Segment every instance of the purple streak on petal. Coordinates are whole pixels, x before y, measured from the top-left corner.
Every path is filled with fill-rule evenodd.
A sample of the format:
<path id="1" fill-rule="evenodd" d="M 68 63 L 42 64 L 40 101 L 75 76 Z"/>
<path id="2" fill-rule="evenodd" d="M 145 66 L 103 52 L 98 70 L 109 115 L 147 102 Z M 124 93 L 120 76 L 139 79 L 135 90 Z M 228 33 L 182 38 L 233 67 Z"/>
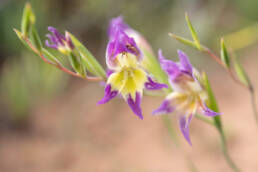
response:
<path id="1" fill-rule="evenodd" d="M 159 50 L 158 52 L 159 56 L 159 60 L 162 68 L 167 74 L 171 80 L 177 79 L 176 78 L 180 75 L 181 75 L 182 72 L 181 72 L 179 67 L 178 64 L 177 64 L 174 62 L 170 60 L 166 60 L 162 53 L 162 50 Z"/>
<path id="2" fill-rule="evenodd" d="M 153 115 L 164 114 L 172 113 L 174 110 L 174 108 L 170 105 L 170 101 L 168 100 L 164 100 L 166 101 L 163 101 L 160 107 L 152 112 Z"/>
<path id="3" fill-rule="evenodd" d="M 117 96 L 118 92 L 119 91 L 111 91 L 111 86 L 112 85 L 108 84 L 105 89 L 105 93 L 104 97 L 96 104 L 102 104 L 106 103 L 112 99 L 113 98 Z"/>
<path id="4" fill-rule="evenodd" d="M 204 106 L 202 110 L 203 110 L 203 114 L 207 116 L 212 117 L 223 114 L 221 113 L 215 112 L 208 108 L 206 104 L 204 102 L 203 104 Z"/>
<path id="5" fill-rule="evenodd" d="M 142 111 L 140 106 L 141 104 L 141 97 L 140 93 L 136 92 L 136 96 L 134 101 L 131 96 L 130 94 L 128 97 L 127 102 L 130 107 L 135 114 L 141 119 L 143 119 Z"/>
<path id="6" fill-rule="evenodd" d="M 163 84 L 156 82 L 155 82 L 151 79 L 152 78 L 148 76 L 148 82 L 145 83 L 145 88 L 151 90 L 158 90 L 163 88 L 167 88 L 169 87 L 165 84 Z"/>
<path id="7" fill-rule="evenodd" d="M 179 50 L 178 49 L 178 54 L 180 61 L 181 66 L 180 66 L 182 71 L 186 72 L 187 73 L 192 76 L 192 72 L 193 68 L 187 56 L 183 51 Z"/>
<path id="8" fill-rule="evenodd" d="M 180 116 L 179 119 L 180 129 L 184 137 L 190 145 L 192 145 L 189 133 L 189 127 L 192 117 L 192 113 L 188 118 L 185 116 Z"/>

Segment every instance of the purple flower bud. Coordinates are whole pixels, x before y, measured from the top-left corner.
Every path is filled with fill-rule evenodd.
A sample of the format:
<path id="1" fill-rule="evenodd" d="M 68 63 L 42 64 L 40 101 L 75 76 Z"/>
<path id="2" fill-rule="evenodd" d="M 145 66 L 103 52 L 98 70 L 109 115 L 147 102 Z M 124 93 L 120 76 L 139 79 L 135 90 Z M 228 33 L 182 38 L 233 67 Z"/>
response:
<path id="1" fill-rule="evenodd" d="M 67 31 L 65 34 L 65 36 L 59 33 L 57 29 L 53 27 L 49 26 L 48 29 L 51 33 L 52 34 L 48 34 L 45 36 L 49 39 L 45 41 L 46 46 L 56 49 L 61 52 L 61 53 L 66 54 L 74 49 L 74 44 L 73 44 L 71 39 Z"/>

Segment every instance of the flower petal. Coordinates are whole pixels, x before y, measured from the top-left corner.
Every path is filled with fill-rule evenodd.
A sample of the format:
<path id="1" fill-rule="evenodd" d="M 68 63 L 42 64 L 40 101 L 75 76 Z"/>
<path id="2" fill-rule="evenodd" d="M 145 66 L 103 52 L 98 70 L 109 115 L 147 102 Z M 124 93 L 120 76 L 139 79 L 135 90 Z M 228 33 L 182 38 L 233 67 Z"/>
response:
<path id="1" fill-rule="evenodd" d="M 193 115 L 192 114 L 188 117 L 188 119 L 186 115 L 182 116 L 179 117 L 179 119 L 180 129 L 184 137 L 190 145 L 192 145 L 189 133 L 189 125 L 191 121 Z"/>
<path id="2" fill-rule="evenodd" d="M 162 53 L 162 50 L 159 50 L 158 55 L 159 53 L 159 60 L 162 68 L 167 74 L 171 80 L 173 80 L 178 77 L 181 73 L 179 66 L 174 62 L 170 60 L 166 60 Z"/>
<path id="3" fill-rule="evenodd" d="M 123 21 L 123 17 L 121 16 L 117 16 L 119 17 L 114 18 L 111 20 L 109 25 L 108 32 L 109 37 L 112 37 L 116 35 L 114 34 L 118 31 L 116 30 L 120 30 L 124 31 L 130 27 Z"/>
<path id="4" fill-rule="evenodd" d="M 192 76 L 192 72 L 193 68 L 187 56 L 183 51 L 179 50 L 178 51 L 178 55 L 179 57 L 182 70 L 183 71 L 187 73 Z"/>
<path id="5" fill-rule="evenodd" d="M 96 104 L 102 104 L 106 103 L 112 99 L 113 98 L 117 96 L 118 92 L 119 91 L 111 91 L 111 86 L 112 85 L 108 84 L 105 89 L 105 96 Z"/>
<path id="6" fill-rule="evenodd" d="M 170 113 L 174 111 L 174 108 L 170 105 L 170 101 L 169 100 L 165 100 L 165 102 L 164 100 L 160 107 L 152 112 L 153 115 L 166 114 Z"/>
<path id="7" fill-rule="evenodd" d="M 142 111 L 140 106 L 141 102 L 141 97 L 140 93 L 136 92 L 135 101 L 129 93 L 129 95 L 127 101 L 128 104 L 134 113 L 141 119 L 143 119 Z"/>
<path id="8" fill-rule="evenodd" d="M 207 106 L 204 102 L 203 104 L 203 109 L 202 110 L 204 115 L 211 117 L 218 116 L 216 115 L 220 115 L 223 113 L 220 113 L 213 111 L 207 107 Z"/>
<path id="9" fill-rule="evenodd" d="M 169 87 L 165 84 L 163 84 L 153 81 L 151 77 L 148 77 L 148 82 L 145 83 L 145 88 L 151 90 L 158 90 L 163 88 L 167 88 Z"/>

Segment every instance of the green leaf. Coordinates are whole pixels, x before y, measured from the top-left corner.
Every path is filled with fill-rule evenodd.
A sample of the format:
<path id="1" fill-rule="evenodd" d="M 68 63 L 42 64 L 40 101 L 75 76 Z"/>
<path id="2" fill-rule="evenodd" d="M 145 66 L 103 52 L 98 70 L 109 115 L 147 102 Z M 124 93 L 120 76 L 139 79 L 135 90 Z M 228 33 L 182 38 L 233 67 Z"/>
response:
<path id="1" fill-rule="evenodd" d="M 48 51 L 44 48 L 42 48 L 42 52 L 45 58 L 54 63 L 60 63 L 55 56 Z"/>
<path id="2" fill-rule="evenodd" d="M 198 50 L 198 48 L 194 42 L 184 38 L 171 33 L 169 33 L 169 37 L 170 36 L 175 39 L 184 44 L 190 46 L 194 48 L 197 48 Z"/>
<path id="3" fill-rule="evenodd" d="M 32 26 L 31 35 L 31 39 L 34 46 L 41 52 L 42 50 L 42 44 L 40 38 L 36 29 L 35 26 Z"/>
<path id="4" fill-rule="evenodd" d="M 13 29 L 17 36 L 23 44 L 24 46 L 30 50 L 32 49 L 28 46 L 28 45 L 26 41 L 24 40 L 23 35 L 19 30 L 15 29 Z"/>
<path id="5" fill-rule="evenodd" d="M 221 49 L 220 53 L 221 55 L 221 59 L 225 66 L 228 68 L 230 67 L 230 59 L 225 45 L 224 40 L 225 39 L 221 38 Z"/>
<path id="6" fill-rule="evenodd" d="M 82 59 L 78 59 L 80 58 L 80 54 L 79 56 L 77 56 L 73 53 L 70 53 L 68 56 L 68 58 L 70 62 L 71 65 L 76 72 L 83 76 L 86 76 L 86 67 L 82 65 L 80 61 Z"/>
<path id="7" fill-rule="evenodd" d="M 71 38 L 73 43 L 80 54 L 81 56 L 81 61 L 82 65 L 85 65 L 86 69 L 91 73 L 97 76 L 104 78 L 106 77 L 106 75 L 105 71 L 99 63 L 86 47 L 74 36 L 70 33 L 69 34 Z"/>
<path id="8" fill-rule="evenodd" d="M 187 13 L 185 13 L 185 18 L 189 29 L 191 33 L 193 39 L 196 46 L 196 48 L 200 50 L 201 49 L 201 45 L 196 32 L 194 29 L 190 20 Z"/>
<path id="9" fill-rule="evenodd" d="M 26 36 L 27 36 L 31 27 L 35 22 L 35 16 L 32 11 L 31 6 L 29 3 L 26 3 L 26 4 L 23 11 L 21 26 L 21 30 L 25 37 Z"/>
<path id="10" fill-rule="evenodd" d="M 216 112 L 219 112 L 219 109 L 217 104 L 216 99 L 213 93 L 210 83 L 206 74 L 207 73 L 203 73 L 203 77 L 204 85 L 208 95 L 208 99 L 207 106 L 212 110 Z M 222 125 L 220 117 L 220 115 L 216 115 L 218 116 L 213 117 L 215 126 L 217 127 L 220 132 L 222 132 Z"/>
<path id="11" fill-rule="evenodd" d="M 234 57 L 234 68 L 237 75 L 240 81 L 245 85 L 249 87 L 251 86 L 250 80 L 243 67 L 240 63 L 237 57 Z"/>

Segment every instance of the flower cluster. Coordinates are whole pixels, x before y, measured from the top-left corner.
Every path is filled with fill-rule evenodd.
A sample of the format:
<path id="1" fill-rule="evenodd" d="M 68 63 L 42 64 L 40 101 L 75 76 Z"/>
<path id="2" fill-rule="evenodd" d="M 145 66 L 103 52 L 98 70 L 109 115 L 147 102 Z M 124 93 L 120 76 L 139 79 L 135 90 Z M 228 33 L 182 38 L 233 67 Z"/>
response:
<path id="1" fill-rule="evenodd" d="M 141 48 L 150 51 L 152 50 L 146 40 L 137 32 L 131 28 L 124 22 L 122 17 L 118 17 L 111 20 L 108 31 L 109 41 L 106 50 L 106 63 L 108 68 L 106 73 L 107 78 L 104 97 L 97 104 L 103 104 L 120 95 L 124 98 L 134 113 L 141 119 L 143 119 L 141 107 L 141 101 L 144 90 L 157 90 L 165 88 L 168 88 L 168 85 L 156 82 L 151 73 L 152 72 L 147 70 L 141 62 L 148 57 L 144 55 Z M 173 91 L 169 93 L 159 108 L 152 112 L 154 115 L 161 114 L 175 113 L 178 117 L 181 131 L 185 139 L 191 144 L 189 133 L 189 125 L 194 114 L 199 113 L 208 116 L 215 116 L 220 114 L 211 110 L 205 105 L 208 97 L 206 91 L 200 81 L 200 74 L 191 64 L 186 54 L 179 50 L 178 54 L 180 62 L 176 63 L 170 60 L 166 60 L 163 56 L 161 50 L 159 52 L 159 59 L 160 65 L 163 70 L 168 75 L 169 84 Z M 45 42 L 47 46 L 56 49 L 62 53 L 68 55 L 75 47 L 67 32 L 64 37 L 54 27 L 49 27 L 48 29 L 52 34 L 46 34 L 49 39 Z"/>

